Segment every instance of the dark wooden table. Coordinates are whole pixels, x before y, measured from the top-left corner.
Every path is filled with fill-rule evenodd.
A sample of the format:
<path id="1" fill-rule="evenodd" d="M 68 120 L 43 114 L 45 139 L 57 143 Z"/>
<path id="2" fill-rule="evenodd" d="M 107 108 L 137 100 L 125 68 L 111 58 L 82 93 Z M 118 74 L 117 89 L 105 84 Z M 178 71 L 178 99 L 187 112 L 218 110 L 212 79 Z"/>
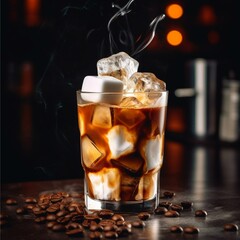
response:
<path id="1" fill-rule="evenodd" d="M 208 145 L 197 144 L 191 145 L 169 140 L 166 145 L 165 158 L 163 167 L 161 171 L 161 191 L 172 191 L 176 193 L 175 197 L 167 200 L 175 203 L 179 203 L 185 200 L 194 202 L 191 210 L 185 210 L 181 212 L 180 217 L 174 218 L 168 218 L 161 215 L 156 215 L 152 214 L 150 219 L 146 221 L 146 227 L 142 229 L 133 229 L 132 234 L 125 238 L 120 239 L 205 239 L 240 239 L 240 230 L 236 232 L 226 232 L 223 228 L 224 224 L 229 223 L 237 224 L 240 228 L 240 179 L 239 175 L 240 169 L 240 159 L 239 148 L 228 146 L 223 146 L 218 144 Z M 34 223 L 32 215 L 16 215 L 16 208 L 23 204 L 25 197 L 31 196 L 38 197 L 39 193 L 62 191 L 83 193 L 83 179 L 71 179 L 67 180 L 62 180 L 31 182 L 2 184 L 1 205 L 1 210 L 9 215 L 10 220 L 10 224 L 2 228 L 1 233 L 2 240 L 23 240 L 70 239 L 63 233 L 57 233 L 47 229 L 45 225 Z M 201 231 L 197 234 L 178 234 L 170 232 L 169 227 L 174 225 L 189 226 L 197 226 Z M 207 218 L 198 218 L 193 215 L 197 209 L 205 209 L 208 213 Z M 8 198 L 14 198 L 18 200 L 18 205 L 12 206 L 7 206 L 4 201 Z M 137 219 L 136 214 L 130 214 L 125 217 L 131 221 Z M 85 233 L 85 237 L 76 239 L 89 239 Z M 161 199 L 161 201 L 166 201 L 166 199 Z"/>

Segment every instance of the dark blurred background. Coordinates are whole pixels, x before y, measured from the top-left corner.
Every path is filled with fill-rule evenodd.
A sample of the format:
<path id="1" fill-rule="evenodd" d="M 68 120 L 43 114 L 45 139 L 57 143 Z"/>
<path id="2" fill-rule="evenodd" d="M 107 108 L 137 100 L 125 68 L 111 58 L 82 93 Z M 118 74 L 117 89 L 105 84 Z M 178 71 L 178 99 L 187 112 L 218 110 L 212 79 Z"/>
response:
<path id="1" fill-rule="evenodd" d="M 76 106 L 76 90 L 80 88 L 84 75 L 96 75 L 96 63 L 99 58 L 109 56 L 112 52 L 125 51 L 131 55 L 137 47 L 140 39 L 149 39 L 149 25 L 154 18 L 162 13 L 166 14 L 166 18 L 158 24 L 154 39 L 148 47 L 134 56 L 140 63 L 139 71 L 152 72 L 165 81 L 170 94 L 166 138 L 193 144 L 214 145 L 214 146 L 225 145 L 237 148 L 239 141 L 239 59 L 239 26 L 237 0 L 200 0 L 196 1 L 136 0 L 131 3 L 131 12 L 124 16 L 119 17 L 112 27 L 112 33 L 117 41 L 115 46 L 110 46 L 107 26 L 110 19 L 127 1 L 85 0 L 7 0 L 1 3 L 1 63 L 2 67 L 1 94 L 1 177 L 3 182 L 73 178 L 81 177 L 83 173 L 80 162 L 79 137 Z M 205 113 L 206 122 L 204 131 L 194 129 L 197 114 L 199 94 L 194 89 L 198 84 L 195 76 L 203 78 L 205 82 L 204 89 Z M 233 108 L 234 116 L 223 115 L 224 104 Z M 233 128 L 227 131 L 223 121 Z M 203 76 L 199 72 L 202 66 L 204 71 Z M 227 99 L 233 95 L 235 99 Z M 115 7 L 111 6 L 114 1 Z"/>

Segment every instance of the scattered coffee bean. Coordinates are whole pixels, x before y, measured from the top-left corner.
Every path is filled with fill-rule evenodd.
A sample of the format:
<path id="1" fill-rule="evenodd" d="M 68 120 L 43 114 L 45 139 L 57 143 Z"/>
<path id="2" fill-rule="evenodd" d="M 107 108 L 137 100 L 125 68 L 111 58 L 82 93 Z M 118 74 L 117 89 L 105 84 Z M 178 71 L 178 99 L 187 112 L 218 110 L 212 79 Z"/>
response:
<path id="1" fill-rule="evenodd" d="M 101 218 L 105 218 L 103 219 L 110 218 L 114 215 L 114 212 L 110 210 L 105 209 L 100 211 L 99 210 L 98 216 Z"/>
<path id="2" fill-rule="evenodd" d="M 72 222 L 66 225 L 65 226 L 66 230 L 70 230 L 78 228 L 83 229 L 83 227 L 78 223 Z"/>
<path id="3" fill-rule="evenodd" d="M 165 198 L 171 198 L 175 196 L 175 193 L 173 192 L 167 191 L 166 190 L 163 194 Z"/>
<path id="4" fill-rule="evenodd" d="M 154 211 L 154 213 L 158 215 L 163 215 L 166 211 L 167 213 L 168 209 L 164 207 L 157 207 Z"/>
<path id="5" fill-rule="evenodd" d="M 57 222 L 53 221 L 51 221 L 46 224 L 47 228 L 52 229 L 55 224 L 57 224 Z"/>
<path id="6" fill-rule="evenodd" d="M 49 221 L 55 221 L 57 219 L 56 215 L 52 214 L 48 214 L 46 217 L 46 220 Z"/>
<path id="7" fill-rule="evenodd" d="M 10 198 L 6 200 L 6 204 L 9 205 L 17 205 L 17 200 L 13 198 Z"/>
<path id="8" fill-rule="evenodd" d="M 118 234 L 116 232 L 112 231 L 109 231 L 104 234 L 105 238 L 112 238 L 110 239 L 118 238 Z"/>
<path id="9" fill-rule="evenodd" d="M 100 225 L 96 223 L 97 224 L 90 224 L 89 230 L 92 231 L 103 231 L 103 227 Z"/>
<path id="10" fill-rule="evenodd" d="M 83 229 L 79 228 L 77 228 L 75 229 L 67 230 L 66 233 L 68 236 L 81 237 L 82 237 L 84 233 Z"/>
<path id="11" fill-rule="evenodd" d="M 166 217 L 172 217 L 170 218 L 179 217 L 180 216 L 179 212 L 173 210 L 169 210 L 163 215 Z"/>
<path id="12" fill-rule="evenodd" d="M 187 201 L 182 201 L 181 204 L 183 208 L 184 209 L 188 209 L 192 208 L 193 204 L 193 202 Z"/>
<path id="13" fill-rule="evenodd" d="M 65 228 L 63 224 L 56 223 L 58 224 L 53 225 L 52 230 L 56 232 L 60 232 L 65 231 Z"/>
<path id="14" fill-rule="evenodd" d="M 102 238 L 102 234 L 100 232 L 94 231 L 96 232 L 92 232 L 88 235 L 91 240 L 100 240 Z"/>
<path id="15" fill-rule="evenodd" d="M 195 216 L 198 217 L 206 217 L 207 216 L 207 212 L 204 210 L 196 210 L 195 212 Z"/>
<path id="16" fill-rule="evenodd" d="M 151 215 L 149 214 L 151 213 L 146 212 L 142 212 L 138 214 L 138 218 L 141 220 L 145 220 L 144 221 L 149 219 Z"/>
<path id="17" fill-rule="evenodd" d="M 23 214 L 27 213 L 27 209 L 23 207 L 19 207 L 21 208 L 17 208 L 16 211 L 17 214 Z"/>
<path id="18" fill-rule="evenodd" d="M 230 223 L 224 225 L 224 229 L 225 231 L 229 231 L 233 232 L 238 231 L 239 227 L 238 229 L 238 225 Z"/>
<path id="19" fill-rule="evenodd" d="M 133 227 L 136 228 L 141 228 L 145 227 L 145 223 L 143 221 L 139 220 L 135 221 L 133 221 L 132 224 Z"/>
<path id="20" fill-rule="evenodd" d="M 183 228 L 180 226 L 172 226 L 171 228 L 170 226 L 170 231 L 173 233 L 182 233 L 183 232 Z"/>
<path id="21" fill-rule="evenodd" d="M 100 221 L 99 224 L 104 227 L 107 225 L 111 225 L 109 224 L 114 225 L 115 225 L 116 222 L 114 220 L 110 219 L 104 219 Z"/>
<path id="22" fill-rule="evenodd" d="M 103 229 L 104 232 L 113 231 L 115 231 L 117 227 L 117 226 L 113 224 L 109 224 L 109 225 L 104 226 Z"/>
<path id="23" fill-rule="evenodd" d="M 129 228 L 126 226 L 120 226 L 122 227 L 118 227 L 116 230 L 116 231 L 120 238 L 121 237 L 126 236 L 132 233 L 131 228 Z"/>
<path id="24" fill-rule="evenodd" d="M 168 209 L 171 207 L 172 203 L 167 201 L 163 202 L 161 202 L 159 203 L 159 207 L 164 207 Z"/>
<path id="25" fill-rule="evenodd" d="M 120 221 L 124 221 L 125 220 L 123 216 L 119 214 L 115 214 L 112 216 L 112 220 L 117 221 L 115 222 Z"/>
<path id="26" fill-rule="evenodd" d="M 189 234 L 196 234 L 200 232 L 198 228 L 193 226 L 189 226 L 191 227 L 186 227 L 182 230 L 184 230 L 184 233 Z"/>
<path id="27" fill-rule="evenodd" d="M 33 220 L 37 223 L 44 223 L 46 220 L 47 219 L 43 216 L 41 216 L 36 218 Z"/>
<path id="28" fill-rule="evenodd" d="M 33 204 L 37 203 L 37 202 L 36 198 L 32 197 L 28 197 L 26 198 L 25 198 L 24 202 L 28 204 Z"/>
<path id="29" fill-rule="evenodd" d="M 172 206 L 171 204 L 171 208 L 170 206 L 171 210 L 173 210 L 179 212 L 180 212 L 184 209 L 183 208 L 181 205 L 177 204 L 173 204 Z"/>
<path id="30" fill-rule="evenodd" d="M 58 211 L 59 211 L 60 207 L 60 205 L 56 203 L 51 205 L 45 210 L 50 213 L 54 213 Z"/>

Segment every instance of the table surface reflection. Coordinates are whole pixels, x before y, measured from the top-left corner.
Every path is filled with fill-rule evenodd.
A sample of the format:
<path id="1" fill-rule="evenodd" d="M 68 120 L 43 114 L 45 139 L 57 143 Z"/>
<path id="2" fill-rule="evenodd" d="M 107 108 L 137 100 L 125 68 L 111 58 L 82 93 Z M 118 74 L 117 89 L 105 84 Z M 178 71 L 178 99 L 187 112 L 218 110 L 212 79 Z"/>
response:
<path id="1" fill-rule="evenodd" d="M 225 223 L 236 223 L 240 228 L 240 210 L 239 206 L 240 200 L 240 179 L 238 175 L 240 168 L 240 153 L 238 149 L 230 147 L 197 145 L 184 144 L 174 141 L 167 141 L 165 148 L 165 157 L 163 166 L 161 170 L 161 191 L 174 191 L 177 195 L 173 198 L 167 200 L 175 203 L 179 203 L 185 200 L 194 202 L 193 208 L 188 211 L 184 210 L 178 218 L 167 218 L 161 215 L 156 215 L 152 214 L 150 219 L 146 221 L 146 227 L 142 229 L 133 229 L 133 233 L 127 237 L 122 239 L 228 239 L 240 239 L 240 232 L 226 232 L 222 229 Z M 46 191 L 70 191 L 83 192 L 83 179 L 70 179 L 66 180 L 40 181 L 2 184 L 1 204 L 2 212 L 6 212 L 12 220 L 11 225 L 2 228 L 1 235 L 2 239 L 7 240 L 18 239 L 25 240 L 40 239 L 70 239 L 64 233 L 55 233 L 47 229 L 45 226 L 34 223 L 33 217 L 16 216 L 15 210 L 19 206 L 5 206 L 5 200 L 10 197 L 17 198 L 20 204 L 24 197 L 31 196 L 37 197 L 39 193 Z M 201 231 L 197 234 L 175 234 L 170 232 L 169 227 L 174 225 L 189 226 L 197 226 Z M 209 215 L 205 218 L 196 218 L 193 213 L 198 209 L 205 209 Z M 133 220 L 137 218 L 136 214 L 130 214 L 125 217 L 129 220 Z M 80 239 L 88 239 L 87 235 Z M 161 199 L 161 201 L 166 201 L 166 199 Z"/>

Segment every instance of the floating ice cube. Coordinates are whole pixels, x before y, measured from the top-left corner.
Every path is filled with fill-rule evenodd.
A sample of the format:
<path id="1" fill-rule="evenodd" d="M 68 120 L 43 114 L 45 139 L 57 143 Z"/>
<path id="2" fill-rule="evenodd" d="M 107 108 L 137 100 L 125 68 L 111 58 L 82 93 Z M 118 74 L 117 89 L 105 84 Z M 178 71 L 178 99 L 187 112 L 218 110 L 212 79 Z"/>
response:
<path id="1" fill-rule="evenodd" d="M 117 115 L 117 120 L 119 120 L 119 121 L 130 129 L 136 126 L 142 122 L 146 117 L 145 116 L 141 111 L 137 109 L 132 109 L 124 108 L 120 110 L 120 111 Z"/>
<path id="2" fill-rule="evenodd" d="M 158 172 L 151 172 L 141 177 L 138 187 L 138 191 L 136 196 L 135 199 L 136 200 L 147 200 L 151 199 L 155 197 L 157 193 L 157 183 L 159 179 L 158 178 Z"/>
<path id="3" fill-rule="evenodd" d="M 98 75 L 101 76 L 112 76 L 123 81 L 124 85 L 133 73 L 137 72 L 139 64 L 136 60 L 130 57 L 127 53 L 123 52 L 119 52 L 119 53 L 111 55 L 111 56 L 106 58 L 100 59 L 97 63 L 97 67 Z"/>
<path id="4" fill-rule="evenodd" d="M 131 155 L 120 157 L 119 159 L 115 160 L 113 158 L 112 162 L 114 165 L 119 167 L 119 166 L 124 169 L 133 173 L 139 172 L 141 169 L 143 165 L 144 161 L 141 157 L 142 156 L 134 156 L 130 154 Z"/>
<path id="5" fill-rule="evenodd" d="M 146 167 L 147 171 L 149 171 L 156 168 L 160 168 L 162 164 L 163 160 L 163 152 L 162 139 L 160 135 L 158 135 L 154 138 L 146 140 L 144 138 L 140 144 L 140 152 L 141 156 L 145 159 L 146 163 Z"/>
<path id="6" fill-rule="evenodd" d="M 129 132 L 127 128 L 125 126 L 121 125 L 116 125 L 108 132 L 107 136 L 112 159 L 116 159 L 123 155 L 129 154 L 130 153 L 134 151 L 134 144 L 136 140 L 136 136 L 133 132 Z"/>
<path id="7" fill-rule="evenodd" d="M 99 102 L 113 104 L 118 104 L 122 99 L 123 84 L 122 81 L 110 76 L 100 76 L 102 77 L 96 76 L 86 76 L 83 81 L 82 87 L 82 91 L 81 96 L 84 101 L 91 102 Z M 103 94 L 107 92 L 113 93 L 111 94 Z"/>
<path id="8" fill-rule="evenodd" d="M 99 105 L 95 107 L 93 114 L 92 121 L 92 125 L 98 127 L 105 128 L 107 129 L 112 127 L 111 112 L 110 108 L 105 106 L 103 106 Z"/>
<path id="9" fill-rule="evenodd" d="M 88 173 L 89 181 L 90 179 L 91 188 L 93 192 L 94 198 L 101 200 L 112 200 L 119 201 L 120 199 L 120 181 L 121 183 L 120 177 L 120 173 L 118 169 L 116 168 L 103 168 L 101 171 L 93 173 Z"/>
<path id="10" fill-rule="evenodd" d="M 90 167 L 100 159 L 103 155 L 101 152 L 90 138 L 86 135 L 82 137 L 81 141 L 82 147 L 81 146 L 82 152 L 82 160 L 85 166 Z"/>
<path id="11" fill-rule="evenodd" d="M 136 108 L 144 106 L 137 98 L 133 97 L 126 97 L 124 98 L 123 98 L 119 105 L 121 107 L 127 107 Z"/>

